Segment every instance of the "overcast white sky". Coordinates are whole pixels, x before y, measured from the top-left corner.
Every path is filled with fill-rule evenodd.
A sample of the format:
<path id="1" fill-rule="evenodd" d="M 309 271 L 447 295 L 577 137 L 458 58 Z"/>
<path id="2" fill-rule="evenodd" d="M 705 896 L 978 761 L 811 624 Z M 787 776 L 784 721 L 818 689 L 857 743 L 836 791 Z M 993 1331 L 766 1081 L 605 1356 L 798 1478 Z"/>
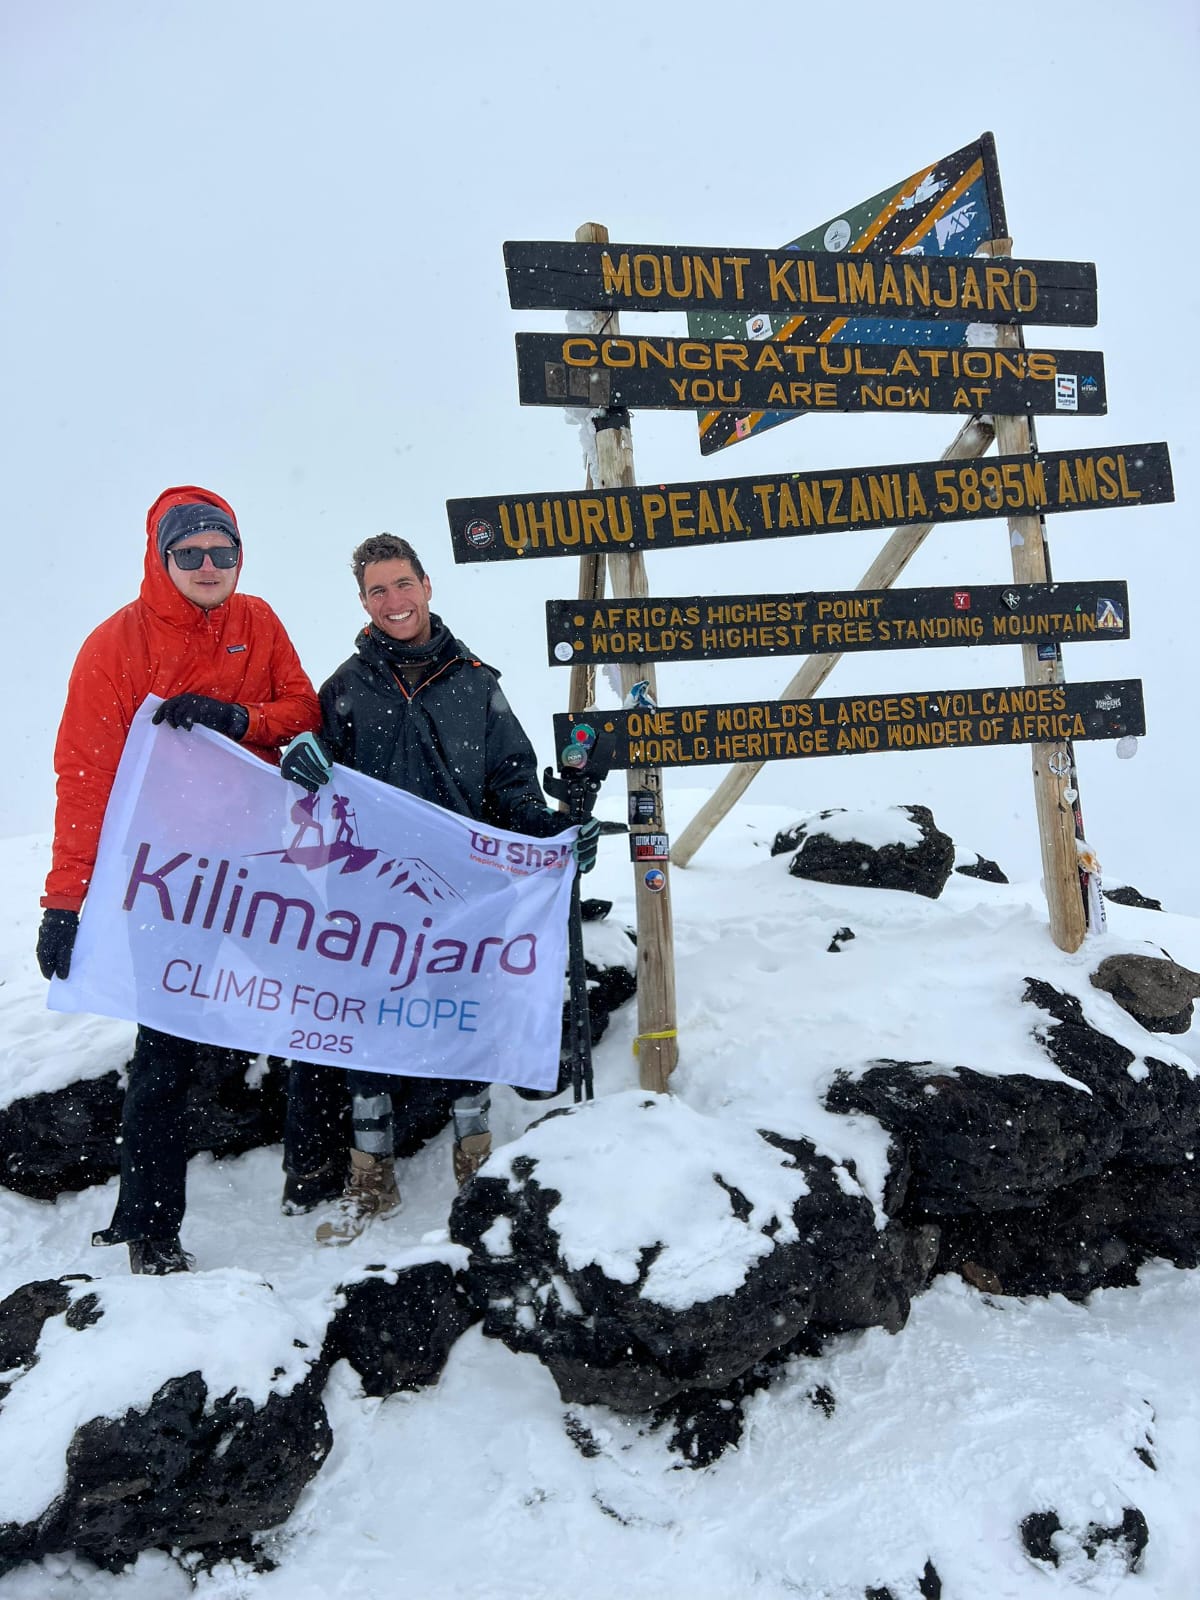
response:
<path id="1" fill-rule="evenodd" d="M 512 333 L 557 321 L 508 310 L 500 248 L 504 238 L 570 238 L 581 220 L 604 221 L 616 239 L 775 246 L 990 129 L 995 132 L 1016 254 L 1097 262 L 1102 316 L 1097 330 L 1034 330 L 1029 342 L 1106 352 L 1109 417 L 1043 421 L 1044 448 L 1169 440 L 1178 505 L 1051 520 L 1056 577 L 1129 579 L 1133 641 L 1068 649 L 1069 678 L 1144 677 L 1150 733 L 1134 762 L 1117 762 L 1110 746 L 1084 747 L 1082 791 L 1089 832 L 1107 867 L 1186 908 L 1200 876 L 1189 841 L 1200 642 L 1196 625 L 1197 232 L 1189 162 L 1196 146 L 1200 40 L 1192 3 L 1067 0 L 1019 10 L 942 5 L 644 4 L 638 7 L 320 4 L 307 0 L 0 0 L 0 449 L 9 565 L 0 592 L 9 774 L 0 833 L 46 832 L 51 808 L 50 751 L 70 661 L 87 631 L 137 591 L 146 505 L 168 483 L 206 483 L 235 504 L 248 547 L 245 587 L 275 604 L 318 683 L 348 652 L 361 615 L 345 563 L 354 543 L 383 527 L 412 537 L 433 573 L 436 603 L 455 630 L 497 665 L 544 758 L 567 680 L 546 670 L 541 601 L 575 592 L 573 562 L 455 569 L 443 508 L 448 496 L 571 488 L 582 480 L 576 437 L 555 412 L 517 406 Z M 855 800 L 925 800 L 961 841 L 1003 854 L 1014 873 L 1036 870 L 1025 750 L 776 764 L 754 792 L 805 808 Z M 639 476 L 657 481 L 934 458 L 952 435 L 952 418 L 805 418 L 702 464 L 687 415 L 641 413 L 633 426 Z M 650 586 L 658 594 L 853 586 L 883 536 L 855 535 L 651 558 Z M 1018 682 L 1017 651 L 857 656 L 836 671 L 829 692 Z M 1000 582 L 1009 574 L 1006 531 L 993 523 L 939 529 L 907 574 L 911 583 Z M 792 662 L 660 669 L 663 702 L 749 698 L 781 689 Z"/>

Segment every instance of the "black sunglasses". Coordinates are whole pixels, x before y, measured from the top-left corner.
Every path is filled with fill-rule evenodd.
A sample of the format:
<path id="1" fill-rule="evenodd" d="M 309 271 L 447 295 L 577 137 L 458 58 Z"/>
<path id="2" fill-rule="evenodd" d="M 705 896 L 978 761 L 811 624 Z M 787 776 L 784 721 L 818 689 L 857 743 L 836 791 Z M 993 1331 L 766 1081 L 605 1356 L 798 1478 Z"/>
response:
<path id="1" fill-rule="evenodd" d="M 209 549 L 194 546 L 172 547 L 168 552 L 180 570 L 187 571 L 196 571 L 202 567 L 205 557 L 210 558 L 214 567 L 218 569 L 232 569 L 237 565 L 239 554 L 238 546 L 224 545 Z"/>

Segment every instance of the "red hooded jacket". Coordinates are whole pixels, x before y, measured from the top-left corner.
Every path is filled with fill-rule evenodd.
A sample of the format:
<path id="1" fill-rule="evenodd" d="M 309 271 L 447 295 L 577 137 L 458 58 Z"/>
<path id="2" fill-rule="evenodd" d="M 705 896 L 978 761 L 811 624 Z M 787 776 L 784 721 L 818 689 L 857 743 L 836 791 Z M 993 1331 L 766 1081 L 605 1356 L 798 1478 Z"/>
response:
<path id="1" fill-rule="evenodd" d="M 57 801 L 52 860 L 42 907 L 79 910 L 92 874 L 103 816 L 133 716 L 146 697 L 193 692 L 245 706 L 250 722 L 241 744 L 265 760 L 278 762 L 280 746 L 299 732 L 319 729 L 321 717 L 316 694 L 278 617 L 262 599 L 235 593 L 223 604 L 205 612 L 175 588 L 157 548 L 157 524 L 175 504 L 202 503 L 219 507 L 233 518 L 232 508 L 216 493 L 186 485 L 164 491 L 148 511 L 144 574 L 139 597 L 98 626 L 83 644 L 72 671 L 55 750 Z"/>

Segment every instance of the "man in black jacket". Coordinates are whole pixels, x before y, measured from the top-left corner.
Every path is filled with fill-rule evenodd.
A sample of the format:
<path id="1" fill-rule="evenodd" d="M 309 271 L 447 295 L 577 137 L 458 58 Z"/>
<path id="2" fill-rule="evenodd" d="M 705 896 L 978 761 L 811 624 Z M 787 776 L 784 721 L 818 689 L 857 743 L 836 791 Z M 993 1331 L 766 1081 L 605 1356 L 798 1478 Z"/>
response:
<path id="1" fill-rule="evenodd" d="M 327 781 L 335 761 L 474 820 L 537 837 L 553 836 L 568 825 L 564 814 L 548 811 L 538 782 L 534 750 L 500 688 L 496 671 L 473 656 L 430 609 L 431 582 L 409 542 L 385 533 L 365 540 L 353 553 L 352 566 L 370 623 L 357 635 L 355 652 L 320 689 L 321 736 L 302 735 L 285 751 L 281 772 L 310 790 Z M 391 1077 L 348 1071 L 353 1129 L 350 1172 L 337 1213 L 316 1230 L 321 1243 L 346 1243 L 371 1221 L 397 1209 Z M 285 1148 L 285 1209 L 303 1210 L 327 1197 L 340 1176 L 340 1152 L 328 1155 L 328 1085 L 335 1070 L 296 1064 L 292 1068 Z M 489 1084 L 463 1082 L 453 1103 L 455 1177 L 464 1183 L 490 1154 Z M 581 872 L 594 864 L 599 823 L 585 824 L 575 854 Z"/>

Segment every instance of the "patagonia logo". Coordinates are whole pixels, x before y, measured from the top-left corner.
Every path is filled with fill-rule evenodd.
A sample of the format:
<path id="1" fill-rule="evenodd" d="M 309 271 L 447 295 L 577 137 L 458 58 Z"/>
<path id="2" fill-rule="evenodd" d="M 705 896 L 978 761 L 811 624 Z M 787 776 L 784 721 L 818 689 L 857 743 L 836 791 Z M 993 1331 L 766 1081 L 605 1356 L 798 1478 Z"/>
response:
<path id="1" fill-rule="evenodd" d="M 243 642 L 243 644 L 231 645 L 226 647 L 227 653 L 231 654 L 238 653 L 245 651 L 247 647 Z"/>

